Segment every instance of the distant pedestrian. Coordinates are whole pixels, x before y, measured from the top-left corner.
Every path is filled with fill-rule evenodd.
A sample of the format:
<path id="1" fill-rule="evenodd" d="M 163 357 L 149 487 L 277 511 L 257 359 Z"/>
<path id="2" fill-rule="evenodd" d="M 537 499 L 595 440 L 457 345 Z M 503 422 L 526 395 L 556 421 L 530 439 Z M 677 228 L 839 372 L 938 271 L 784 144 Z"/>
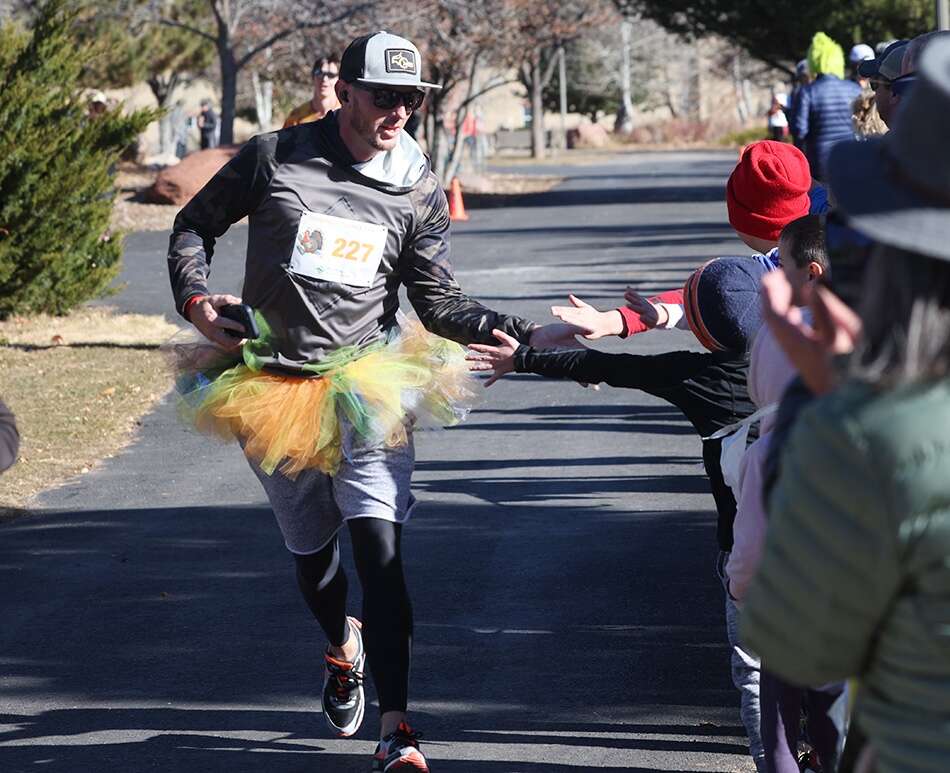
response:
<path id="1" fill-rule="evenodd" d="M 168 118 L 170 133 L 175 155 L 178 159 L 182 159 L 187 153 L 188 145 L 188 134 L 194 119 L 185 111 L 183 100 L 177 100 Z"/>
<path id="2" fill-rule="evenodd" d="M 101 90 L 95 90 L 90 95 L 88 101 L 87 113 L 90 118 L 97 118 L 105 114 L 108 109 L 108 101 L 106 96 Z"/>
<path id="3" fill-rule="evenodd" d="M 848 55 L 849 71 L 849 79 L 857 83 L 863 89 L 869 88 L 868 78 L 860 74 L 859 68 L 861 63 L 875 58 L 875 52 L 868 44 L 860 43 L 852 47 Z"/>
<path id="4" fill-rule="evenodd" d="M 807 60 L 803 59 L 796 64 L 795 76 L 792 82 L 786 113 L 789 123 L 790 134 L 794 144 L 798 145 L 794 118 L 803 88 L 811 82 L 811 77 L 808 71 L 808 65 Z"/>
<path id="5" fill-rule="evenodd" d="M 211 106 L 211 101 L 206 98 L 201 100 L 200 105 L 201 109 L 196 120 L 200 135 L 200 148 L 205 149 L 217 147 L 218 143 L 218 139 L 219 121 L 218 116 Z"/>
<path id="6" fill-rule="evenodd" d="M 339 60 L 336 54 L 319 55 L 314 61 L 311 71 L 313 91 L 311 98 L 293 109 L 284 121 L 282 128 L 286 128 L 297 125 L 317 121 L 324 117 L 327 113 L 340 107 L 340 103 L 337 97 L 335 89 L 339 76 Z"/>
<path id="7" fill-rule="evenodd" d="M 795 109 L 794 125 L 796 141 L 805 153 L 810 165 L 812 177 L 820 181 L 825 180 L 827 158 L 831 148 L 838 142 L 855 138 L 852 123 L 852 104 L 861 92 L 861 87 L 853 81 L 844 80 L 844 54 L 840 46 L 822 32 L 817 32 L 813 39 L 808 54 L 808 67 L 816 79 L 802 90 L 799 101 Z"/>
<path id="8" fill-rule="evenodd" d="M 0 399 L 0 473 L 12 466 L 17 457 L 19 446 L 19 435 L 14 416 L 4 402 Z"/>
<path id="9" fill-rule="evenodd" d="M 789 135 L 789 124 L 786 112 L 788 105 L 788 95 L 784 93 L 775 93 L 772 98 L 772 102 L 767 115 L 769 136 L 769 139 L 776 141 L 786 141 Z"/>

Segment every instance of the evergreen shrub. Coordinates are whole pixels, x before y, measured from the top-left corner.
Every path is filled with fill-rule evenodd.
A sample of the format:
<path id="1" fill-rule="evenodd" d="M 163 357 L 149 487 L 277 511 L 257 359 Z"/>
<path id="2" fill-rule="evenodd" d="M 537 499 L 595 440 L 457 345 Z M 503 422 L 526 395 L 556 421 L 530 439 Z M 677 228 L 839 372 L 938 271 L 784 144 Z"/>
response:
<path id="1" fill-rule="evenodd" d="M 76 6 L 60 0 L 51 0 L 42 4 L 30 30 L 8 19 L 0 27 L 0 317 L 41 312 L 61 314 L 89 299 L 102 295 L 119 270 L 123 240 L 108 229 L 114 194 L 112 172 L 121 153 L 157 115 L 150 110 L 125 114 L 114 108 L 95 118 L 88 116 L 86 97 L 80 79 L 84 62 L 98 53 L 94 45 L 81 43 L 76 36 Z"/>

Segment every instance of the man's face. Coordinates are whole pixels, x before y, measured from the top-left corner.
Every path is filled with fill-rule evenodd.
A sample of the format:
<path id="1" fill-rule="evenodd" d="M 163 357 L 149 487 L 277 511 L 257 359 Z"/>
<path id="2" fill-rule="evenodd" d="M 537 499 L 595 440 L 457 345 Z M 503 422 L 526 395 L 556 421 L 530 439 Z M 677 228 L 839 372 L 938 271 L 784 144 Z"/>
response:
<path id="1" fill-rule="evenodd" d="M 373 92 L 368 88 L 359 87 L 355 84 L 339 81 L 337 87 L 337 94 L 341 102 L 341 117 L 343 124 L 344 139 L 348 142 L 355 142 L 361 147 L 349 149 L 359 158 L 363 151 L 385 152 L 391 150 L 397 145 L 400 133 L 412 112 L 401 102 L 391 109 L 375 107 Z M 405 93 L 411 93 L 417 90 L 411 87 L 387 87 L 385 89 Z"/>
<path id="2" fill-rule="evenodd" d="M 890 82 L 885 79 L 871 79 L 870 84 L 874 92 L 875 104 L 880 117 L 889 128 L 901 99 L 892 93 Z"/>
<path id="3" fill-rule="evenodd" d="M 312 77 L 314 92 L 314 97 L 320 101 L 324 101 L 332 97 L 339 75 L 339 65 L 335 62 L 323 60 L 315 70 Z"/>

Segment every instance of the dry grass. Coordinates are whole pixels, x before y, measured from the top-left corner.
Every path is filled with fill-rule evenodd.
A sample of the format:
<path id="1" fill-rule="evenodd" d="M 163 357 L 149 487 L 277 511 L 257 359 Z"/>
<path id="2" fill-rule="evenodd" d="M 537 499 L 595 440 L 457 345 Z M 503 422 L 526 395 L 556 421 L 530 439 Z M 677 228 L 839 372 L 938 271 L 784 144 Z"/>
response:
<path id="1" fill-rule="evenodd" d="M 41 491 L 59 485 L 75 475 L 87 473 L 101 460 L 112 456 L 129 442 L 141 418 L 169 388 L 170 382 L 164 357 L 157 348 L 178 329 L 158 316 L 116 314 L 107 309 L 84 309 L 66 317 L 13 318 L 0 323 L 0 393 L 15 414 L 21 438 L 20 458 L 0 481 L 0 518 L 13 516 Z"/>

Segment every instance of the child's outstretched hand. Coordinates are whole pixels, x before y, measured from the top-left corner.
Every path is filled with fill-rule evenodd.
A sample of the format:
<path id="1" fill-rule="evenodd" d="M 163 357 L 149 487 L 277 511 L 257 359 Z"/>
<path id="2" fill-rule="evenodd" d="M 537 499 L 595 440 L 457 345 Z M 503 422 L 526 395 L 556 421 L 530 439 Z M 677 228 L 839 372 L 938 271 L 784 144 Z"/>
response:
<path id="1" fill-rule="evenodd" d="M 566 323 L 577 327 L 579 333 L 588 340 L 592 340 L 611 335 L 620 335 L 624 329 L 622 319 L 618 311 L 612 310 L 602 312 L 574 295 L 568 295 L 571 306 L 551 306 L 551 314 Z"/>
<path id="2" fill-rule="evenodd" d="M 520 345 L 518 341 L 500 330 L 494 329 L 491 334 L 500 341 L 500 345 L 495 346 L 480 344 L 469 344 L 468 348 L 474 351 L 467 353 L 466 358 L 470 363 L 469 371 L 495 371 L 483 384 L 487 388 L 493 384 L 504 375 L 512 371 L 515 352 Z"/>
<path id="3" fill-rule="evenodd" d="M 638 314 L 642 323 L 649 328 L 654 328 L 659 324 L 666 324 L 668 317 L 667 311 L 659 304 L 653 304 L 649 299 L 628 286 L 624 294 L 626 305 Z"/>

